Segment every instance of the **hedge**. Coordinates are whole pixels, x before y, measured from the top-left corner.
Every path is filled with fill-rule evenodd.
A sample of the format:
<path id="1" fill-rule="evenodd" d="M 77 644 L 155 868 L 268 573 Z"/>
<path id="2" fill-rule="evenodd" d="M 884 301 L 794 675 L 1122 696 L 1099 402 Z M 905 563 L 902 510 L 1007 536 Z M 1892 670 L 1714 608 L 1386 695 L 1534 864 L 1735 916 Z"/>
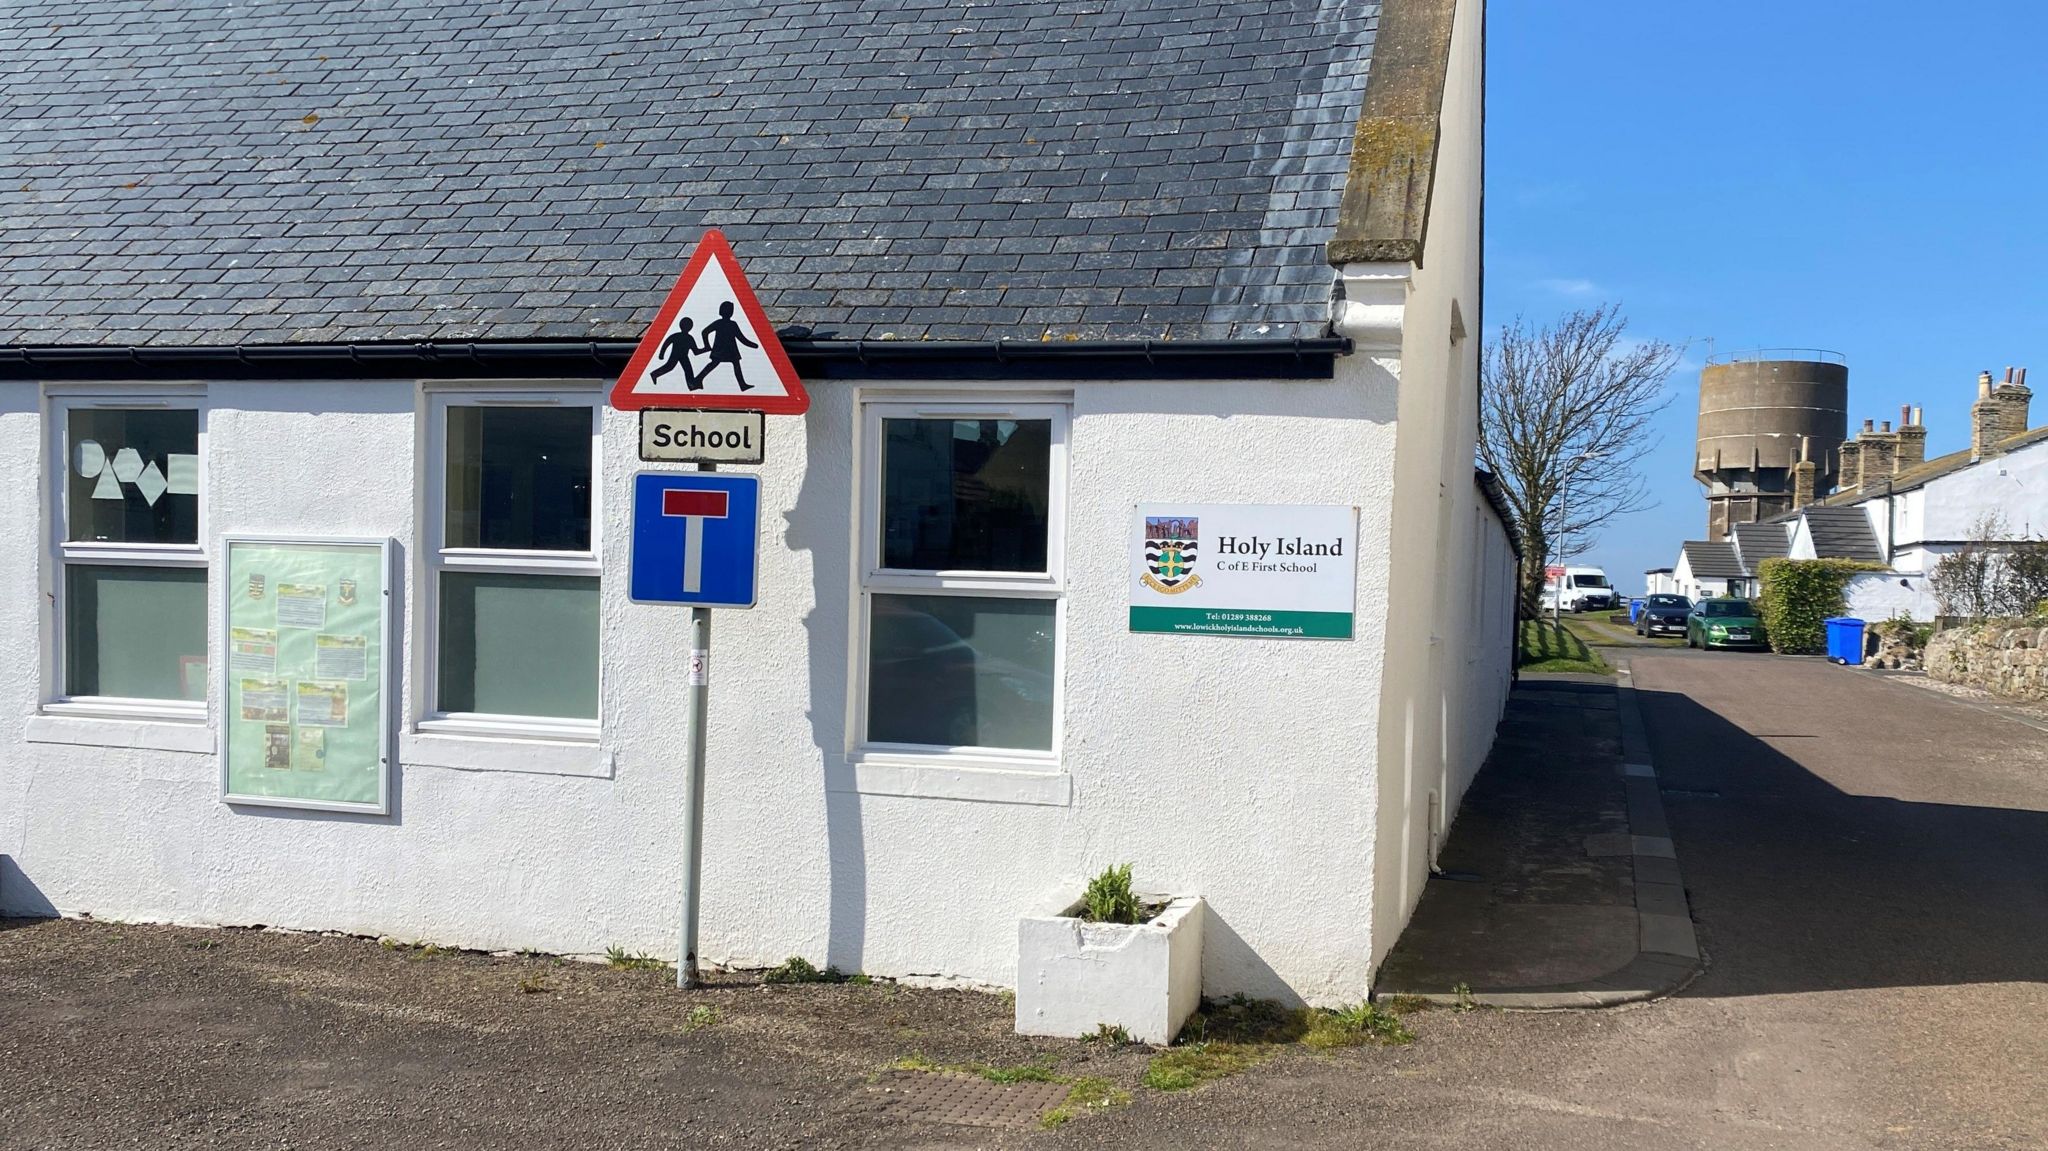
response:
<path id="1" fill-rule="evenodd" d="M 1772 557 L 1763 561 L 1757 570 L 1763 586 L 1757 602 L 1771 648 L 1780 654 L 1807 654 L 1825 651 L 1825 619 L 1841 615 L 1845 610 L 1844 589 L 1850 577 L 1864 571 L 1883 570 L 1883 566 L 1838 559 L 1797 560 Z"/>

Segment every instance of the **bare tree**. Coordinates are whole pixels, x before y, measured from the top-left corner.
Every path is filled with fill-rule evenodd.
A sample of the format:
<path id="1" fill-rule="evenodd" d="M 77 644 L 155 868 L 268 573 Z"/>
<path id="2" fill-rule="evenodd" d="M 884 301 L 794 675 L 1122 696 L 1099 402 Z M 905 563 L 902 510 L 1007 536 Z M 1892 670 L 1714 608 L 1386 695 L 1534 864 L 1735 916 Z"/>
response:
<path id="1" fill-rule="evenodd" d="M 1569 313 L 1547 327 L 1529 328 L 1519 317 L 1489 342 L 1482 355 L 1479 451 L 1482 463 L 1502 482 L 1524 542 L 1523 601 L 1531 611 L 1540 596 L 1545 562 L 1562 562 L 1591 548 L 1599 527 L 1614 516 L 1646 508 L 1652 503 L 1638 473 L 1641 460 L 1656 446 L 1649 422 L 1671 400 L 1664 384 L 1679 359 L 1680 349 L 1666 341 L 1625 339 L 1627 321 L 1614 304 Z"/>

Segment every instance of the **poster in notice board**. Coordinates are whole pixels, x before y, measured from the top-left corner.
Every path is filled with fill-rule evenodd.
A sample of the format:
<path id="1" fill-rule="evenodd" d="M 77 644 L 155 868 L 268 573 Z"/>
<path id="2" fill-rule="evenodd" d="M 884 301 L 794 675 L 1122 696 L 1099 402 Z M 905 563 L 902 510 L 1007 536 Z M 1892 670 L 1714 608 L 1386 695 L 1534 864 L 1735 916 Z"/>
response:
<path id="1" fill-rule="evenodd" d="M 390 743 L 387 653 L 390 648 L 390 540 L 230 536 L 223 539 L 221 670 L 221 756 L 224 799 L 230 803 L 388 814 Z"/>

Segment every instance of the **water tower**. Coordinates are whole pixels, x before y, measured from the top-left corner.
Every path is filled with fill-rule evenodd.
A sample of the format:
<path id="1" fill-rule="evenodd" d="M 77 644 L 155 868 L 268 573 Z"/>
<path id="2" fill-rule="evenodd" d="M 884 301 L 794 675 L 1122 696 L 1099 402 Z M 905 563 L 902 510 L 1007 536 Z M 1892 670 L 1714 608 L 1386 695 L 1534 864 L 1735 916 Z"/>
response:
<path id="1" fill-rule="evenodd" d="M 1705 485 L 1709 510 L 1707 539 L 1721 540 L 1734 524 L 1765 519 L 1795 508 L 1794 466 L 1804 453 L 1816 466 L 1813 494 L 1822 497 L 1834 488 L 1840 472 L 1839 449 L 1846 437 L 1848 373 L 1843 355 L 1816 349 L 1769 349 L 1712 356 L 1701 372 L 1695 477 Z"/>

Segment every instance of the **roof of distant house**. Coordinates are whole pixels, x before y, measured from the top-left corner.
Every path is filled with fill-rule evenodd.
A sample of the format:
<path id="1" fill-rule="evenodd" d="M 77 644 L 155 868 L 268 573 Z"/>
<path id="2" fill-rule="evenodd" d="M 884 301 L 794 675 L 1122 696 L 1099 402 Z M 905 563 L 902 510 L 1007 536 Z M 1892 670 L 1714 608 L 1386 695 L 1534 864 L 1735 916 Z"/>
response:
<path id="1" fill-rule="evenodd" d="M 1885 562 L 1867 515 L 1861 508 L 1809 505 L 1798 513 L 1805 521 L 1818 558 L 1844 559 L 1879 564 Z"/>
<path id="2" fill-rule="evenodd" d="M 873 0 L 686 8 L 646 0 L 358 5 L 309 0 L 212 5 L 92 0 L 11 5 L 0 17 L 0 337 L 5 343 L 137 345 L 638 337 L 703 229 L 725 231 L 776 324 L 803 323 L 817 338 L 927 340 L 1234 339 L 1321 335 L 1334 279 L 1324 251 L 1339 212 L 1380 6 L 1285 0 L 1130 5 L 1023 0 L 988 6 Z"/>
<path id="3" fill-rule="evenodd" d="M 1907 469 L 1894 476 L 1889 486 L 1879 483 L 1864 491 L 1838 492 L 1818 502 L 1820 506 L 1840 507 L 1860 503 L 1867 500 L 1910 490 L 1989 459 L 2048 443 L 2048 424 L 1995 442 L 1990 453 L 1980 459 L 1966 449 L 1944 455 Z"/>
<path id="4" fill-rule="evenodd" d="M 1713 579 L 1740 578 L 1746 574 L 1737 558 L 1734 547 L 1730 544 L 1707 541 L 1685 541 L 1682 545 L 1682 556 L 1693 578 L 1709 578 Z"/>
<path id="5" fill-rule="evenodd" d="M 1788 556 L 1790 543 L 1789 534 L 1784 525 L 1772 522 L 1736 524 L 1732 532 L 1739 562 L 1745 575 L 1755 575 L 1759 564 L 1765 559 Z"/>

